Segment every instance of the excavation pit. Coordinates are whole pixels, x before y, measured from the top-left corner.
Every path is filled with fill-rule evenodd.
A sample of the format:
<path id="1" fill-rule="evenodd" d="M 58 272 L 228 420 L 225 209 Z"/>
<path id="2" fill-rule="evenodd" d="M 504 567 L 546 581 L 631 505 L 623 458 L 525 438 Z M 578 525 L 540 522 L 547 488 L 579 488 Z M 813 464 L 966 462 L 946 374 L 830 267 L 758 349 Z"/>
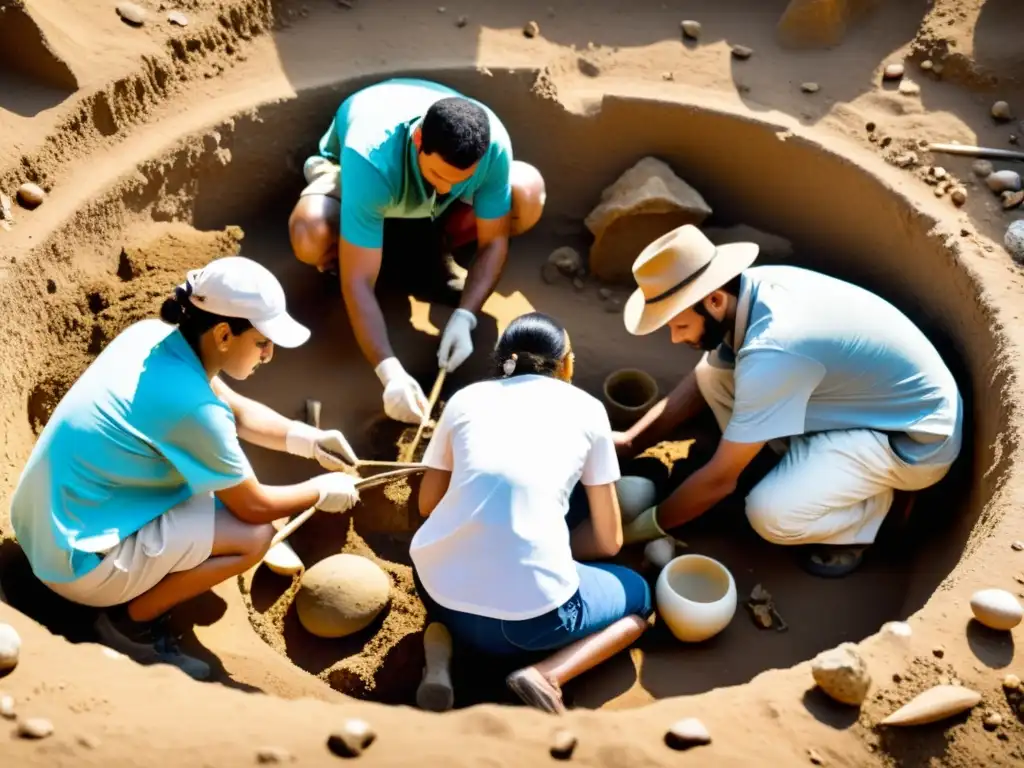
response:
<path id="1" fill-rule="evenodd" d="M 992 373 L 1002 342 L 981 299 L 977 279 L 933 228 L 935 222 L 868 169 L 787 129 L 721 110 L 620 95 L 582 94 L 577 110 L 542 95 L 535 72 L 494 73 L 444 71 L 425 74 L 488 102 L 507 123 L 518 157 L 536 165 L 548 180 L 548 207 L 541 225 L 513 243 L 506 272 L 475 333 L 476 355 L 446 381 L 442 399 L 471 381 L 494 374 L 487 354 L 509 319 L 533 307 L 565 322 L 576 354 L 577 384 L 600 398 L 607 375 L 622 367 L 643 368 L 665 393 L 697 362 L 694 352 L 669 345 L 667 334 L 631 338 L 622 327 L 621 304 L 630 287 L 542 280 L 542 266 L 553 249 L 569 244 L 585 254 L 588 242 L 582 222 L 604 188 L 641 157 L 657 156 L 703 195 L 714 211 L 705 226 L 749 225 L 790 239 L 795 249 L 789 261 L 863 284 L 901 307 L 933 339 L 960 382 L 967 412 L 965 450 L 946 480 L 919 496 L 910 531 L 881 540 L 861 570 L 841 581 L 819 580 L 800 571 L 790 551 L 764 542 L 745 524 L 741 493 L 679 534 L 693 552 L 705 553 L 731 569 L 741 601 L 757 583 L 769 588 L 789 628 L 784 632 L 764 631 L 739 609 L 727 628 L 706 643 L 683 646 L 659 621 L 636 647 L 566 687 L 567 698 L 580 707 L 624 707 L 746 683 L 765 670 L 789 668 L 842 641 L 865 639 L 890 619 L 904 619 L 921 609 L 963 556 L 982 542 L 995 519 L 982 515 L 1012 460 L 1002 429 L 1013 409 L 1002 369 Z M 303 92 L 299 97 L 239 115 L 181 143 L 158 162 L 139 157 L 140 188 L 127 181 L 105 204 L 113 222 L 119 205 L 140 208 L 158 221 L 126 230 L 128 269 L 120 247 L 89 255 L 83 247 L 64 262 L 13 270 L 12 286 L 46 302 L 45 319 L 3 317 L 12 338 L 39 352 L 19 361 L 18 371 L 4 373 L 6 418 L 19 467 L 66 377 L 59 372 L 90 359 L 126 324 L 151 314 L 188 268 L 236 250 L 271 267 L 283 282 L 295 317 L 313 330 L 311 342 L 298 350 L 278 350 L 274 361 L 237 389 L 299 419 L 307 397 L 322 401 L 322 426 L 341 428 L 362 458 L 395 459 L 401 427 L 380 422 L 380 386 L 355 345 L 335 281 L 290 257 L 287 217 L 303 184 L 300 169 L 342 97 L 369 81 L 359 80 Z M 421 633 L 426 617 L 413 585 L 406 548 L 418 521 L 414 482 L 403 488 L 373 490 L 353 516 L 316 515 L 289 540 L 307 566 L 337 551 L 364 554 L 379 563 L 393 580 L 392 602 L 370 627 L 344 640 L 317 640 L 303 631 L 290 607 L 297 583 L 258 567 L 234 585 L 257 635 L 277 653 L 340 692 L 381 702 L 411 704 L 422 665 Z M 388 230 L 381 298 L 396 353 L 428 391 L 436 371 L 436 344 L 453 306 L 428 273 L 436 262 L 427 227 L 409 223 Z M 663 493 L 710 456 L 718 435 L 707 418 L 674 437 L 675 447 L 623 469 L 654 478 Z M 456 706 L 510 700 L 502 685 L 503 666 L 456 653 Z M 50 614 L 54 602 L 29 600 L 24 562 L 9 552 L 1 582 L 13 605 L 70 637 L 88 637 Z M 294 483 L 319 469 L 306 462 L 245 446 L 263 482 Z M 747 490 L 772 463 L 766 456 L 741 481 Z M 629 551 L 621 561 L 643 568 L 639 552 Z M 831 205 L 839 188 L 848 202 Z M 976 400 L 974 391 L 995 393 Z"/>

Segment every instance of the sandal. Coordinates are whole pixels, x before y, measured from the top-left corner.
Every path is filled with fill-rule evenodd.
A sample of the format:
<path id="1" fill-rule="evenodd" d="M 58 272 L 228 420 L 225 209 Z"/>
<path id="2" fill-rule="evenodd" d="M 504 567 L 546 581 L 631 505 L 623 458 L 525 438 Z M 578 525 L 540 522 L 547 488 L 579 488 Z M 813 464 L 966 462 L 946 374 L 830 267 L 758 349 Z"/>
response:
<path id="1" fill-rule="evenodd" d="M 855 545 L 848 546 L 820 545 L 812 548 L 801 558 L 801 564 L 805 570 L 814 575 L 826 578 L 836 578 L 845 576 L 857 569 L 861 564 L 867 547 Z"/>

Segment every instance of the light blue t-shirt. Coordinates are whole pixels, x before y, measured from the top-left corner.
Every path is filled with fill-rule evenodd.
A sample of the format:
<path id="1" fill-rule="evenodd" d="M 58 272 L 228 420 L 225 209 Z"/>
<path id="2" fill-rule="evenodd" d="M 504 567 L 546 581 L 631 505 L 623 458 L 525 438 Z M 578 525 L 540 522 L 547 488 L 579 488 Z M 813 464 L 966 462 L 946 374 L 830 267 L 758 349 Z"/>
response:
<path id="1" fill-rule="evenodd" d="M 319 145 L 321 155 L 341 165 L 341 237 L 353 245 L 368 248 L 380 248 L 383 242 L 384 218 L 438 218 L 455 199 L 471 203 L 478 219 L 497 219 L 507 214 L 511 207 L 510 171 L 513 155 L 509 134 L 496 114 L 485 105 L 475 100 L 487 113 L 490 124 L 490 145 L 470 178 L 458 184 L 441 201 L 423 179 L 417 160 L 417 150 L 412 138 L 415 129 L 431 105 L 444 98 L 463 95 L 450 88 L 423 79 L 390 79 L 360 90 L 343 101 Z"/>
<path id="2" fill-rule="evenodd" d="M 89 572 L 101 561 L 96 552 L 105 552 L 188 497 L 236 486 L 252 471 L 239 443 L 234 416 L 229 406 L 216 396 L 199 359 L 177 329 L 154 318 L 136 323 L 117 335 L 62 398 L 35 445 L 12 497 L 11 514 L 13 529 L 38 579 L 55 583 L 71 582 Z"/>
<path id="3" fill-rule="evenodd" d="M 964 406 L 955 380 L 933 345 L 904 314 L 880 297 L 853 284 L 812 271 L 788 266 L 763 266 L 746 270 L 742 275 L 733 343 L 739 350 L 734 356 L 729 342 L 715 350 L 716 363 L 735 367 L 735 408 L 723 436 L 732 442 L 749 443 L 820 431 L 866 428 L 889 433 L 891 446 L 898 456 L 910 464 L 950 464 L 960 452 Z"/>

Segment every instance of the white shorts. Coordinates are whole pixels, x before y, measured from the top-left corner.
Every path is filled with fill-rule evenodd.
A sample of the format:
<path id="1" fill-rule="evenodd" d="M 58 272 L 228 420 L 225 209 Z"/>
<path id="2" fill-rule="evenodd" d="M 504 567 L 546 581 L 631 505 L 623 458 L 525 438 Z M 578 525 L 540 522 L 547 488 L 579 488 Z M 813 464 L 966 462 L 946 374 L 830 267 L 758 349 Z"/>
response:
<path id="1" fill-rule="evenodd" d="M 93 570 L 72 582 L 46 584 L 52 591 L 71 602 L 101 608 L 124 604 L 153 588 L 169 574 L 194 569 L 210 558 L 213 546 L 215 529 L 215 500 L 212 493 L 195 495 L 155 519 L 111 549 Z"/>

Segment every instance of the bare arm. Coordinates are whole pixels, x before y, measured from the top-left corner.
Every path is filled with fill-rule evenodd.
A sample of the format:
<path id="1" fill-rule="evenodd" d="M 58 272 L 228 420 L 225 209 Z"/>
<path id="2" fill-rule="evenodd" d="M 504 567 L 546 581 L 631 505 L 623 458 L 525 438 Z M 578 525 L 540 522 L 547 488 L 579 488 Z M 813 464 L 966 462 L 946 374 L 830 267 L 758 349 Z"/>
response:
<path id="1" fill-rule="evenodd" d="M 506 263 L 509 245 L 510 229 L 510 213 L 498 219 L 477 219 L 477 232 L 478 250 L 467 275 L 466 284 L 461 296 L 460 307 L 477 314 L 496 287 Z"/>
<path id="2" fill-rule="evenodd" d="M 382 261 L 382 249 L 358 247 L 347 242 L 344 238 L 339 237 L 339 270 L 342 292 L 348 316 L 357 342 L 365 358 L 376 368 L 381 361 L 394 356 L 388 337 L 386 323 L 375 294 L 375 288 Z"/>
<path id="3" fill-rule="evenodd" d="M 590 512 L 590 517 L 577 526 L 571 533 L 571 548 L 574 558 L 581 560 L 590 560 L 612 557 L 620 551 L 623 541 L 621 516 L 614 483 L 595 486 L 585 486 Z"/>
<path id="4" fill-rule="evenodd" d="M 265 405 L 235 392 L 218 376 L 211 379 L 211 386 L 216 395 L 229 405 L 235 416 L 239 437 L 248 442 L 271 450 L 286 451 L 286 438 L 289 428 L 293 422 Z"/>
<path id="5" fill-rule="evenodd" d="M 706 407 L 706 403 L 698 388 L 695 374 L 691 371 L 672 391 L 668 396 L 657 403 L 629 429 L 625 433 L 616 433 L 616 445 L 620 458 L 631 458 L 668 437 L 675 428 L 695 417 Z"/>
<path id="6" fill-rule="evenodd" d="M 261 484 L 257 478 L 250 476 L 238 485 L 216 492 L 216 496 L 237 519 L 250 524 L 263 524 L 293 515 L 317 504 L 320 497 L 319 490 L 314 487 L 313 481 L 306 481 L 298 484 L 285 486 L 269 486 Z"/>
<path id="7" fill-rule="evenodd" d="M 451 480 L 451 472 L 433 468 L 429 468 L 424 472 L 421 482 L 418 498 L 418 503 L 420 515 L 425 518 L 431 514 L 447 491 Z"/>

